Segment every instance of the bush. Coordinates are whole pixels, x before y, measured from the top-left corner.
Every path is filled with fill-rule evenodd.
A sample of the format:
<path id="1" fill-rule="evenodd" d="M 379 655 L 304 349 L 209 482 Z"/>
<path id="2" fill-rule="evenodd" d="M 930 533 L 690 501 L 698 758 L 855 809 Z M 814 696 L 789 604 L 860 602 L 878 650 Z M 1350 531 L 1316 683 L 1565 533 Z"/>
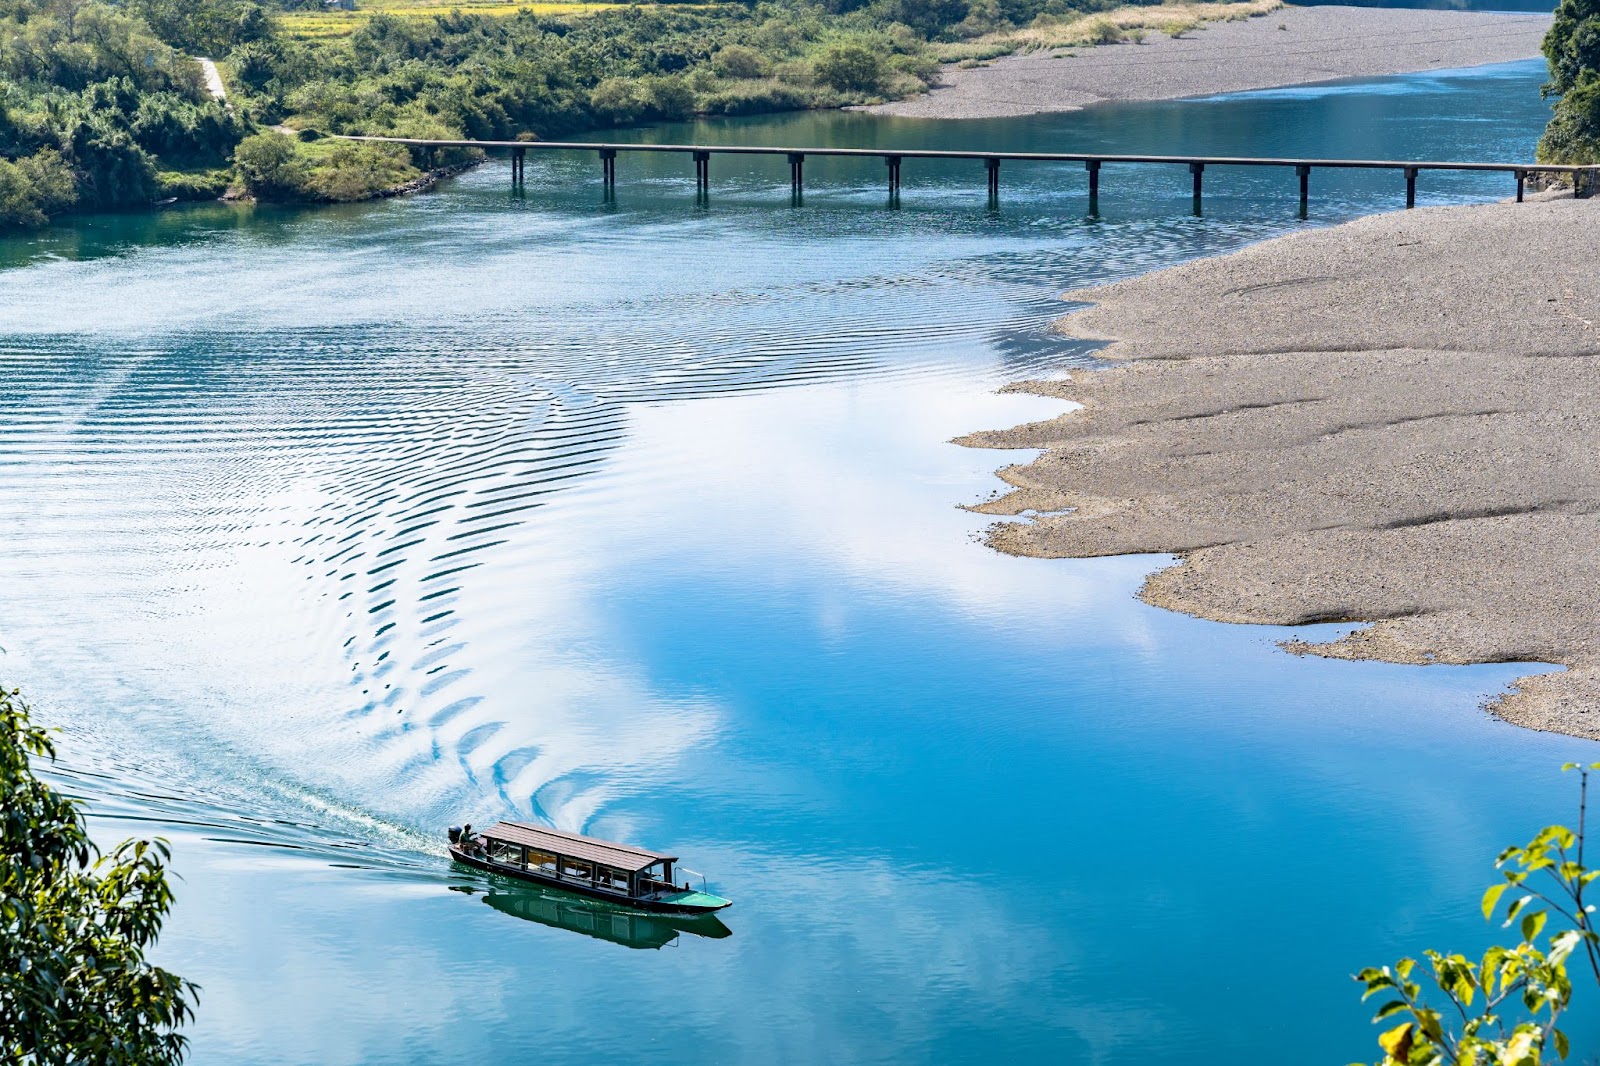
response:
<path id="1" fill-rule="evenodd" d="M 419 177 L 422 173 L 413 163 L 405 146 L 388 144 L 327 139 L 306 143 L 275 133 L 263 133 L 246 139 L 235 153 L 235 164 L 241 186 L 258 200 L 286 202 L 348 202 L 368 199 Z"/>
<path id="2" fill-rule="evenodd" d="M 295 141 L 274 132 L 264 132 L 247 138 L 240 143 L 234 153 L 234 162 L 241 184 L 253 196 L 260 200 L 292 200 L 301 198 L 306 180 L 306 167 L 296 150 Z"/>
<path id="3" fill-rule="evenodd" d="M 695 107 L 694 93 L 683 78 L 670 76 L 653 79 L 646 86 L 649 109 L 655 118 L 676 121 L 686 119 L 693 115 Z"/>
<path id="4" fill-rule="evenodd" d="M 647 104 L 640 87 L 633 80 L 613 77 L 605 79 L 598 83 L 590 94 L 590 107 L 599 122 L 614 125 L 624 125 L 634 122 L 645 111 Z"/>
<path id="5" fill-rule="evenodd" d="M 157 171 L 157 195 L 161 198 L 175 198 L 181 201 L 195 201 L 216 200 L 225 194 L 231 183 L 234 172 L 229 168 L 216 168 L 198 171 Z"/>
<path id="6" fill-rule="evenodd" d="M 71 169 L 57 151 L 45 149 L 33 155 L 21 158 L 14 163 L 0 160 L 0 228 L 41 226 L 52 215 L 71 207 L 76 201 L 76 181 Z"/>
<path id="7" fill-rule="evenodd" d="M 77 179 L 77 198 L 82 205 L 98 208 L 114 208 L 148 203 L 155 198 L 157 188 L 154 161 L 134 140 L 130 133 L 112 124 L 112 120 L 96 116 L 94 120 L 77 125 L 70 135 L 69 148 Z"/>
<path id="8" fill-rule="evenodd" d="M 719 77 L 733 79 L 752 79 L 762 77 L 767 73 L 767 64 L 765 58 L 753 49 L 745 46 L 735 44 L 725 46 L 715 53 L 712 63 L 713 69 Z"/>
<path id="9" fill-rule="evenodd" d="M 878 89 L 882 76 L 882 64 L 877 54 L 863 45 L 850 43 L 833 45 L 822 52 L 813 62 L 813 72 L 817 81 L 844 93 L 869 93 Z"/>
<path id="10" fill-rule="evenodd" d="M 810 100 L 801 90 L 778 81 L 743 81 L 723 86 L 700 101 L 700 110 L 709 115 L 735 116 L 803 109 L 809 106 Z"/>
<path id="11" fill-rule="evenodd" d="M 1086 38 L 1089 44 L 1102 45 L 1120 43 L 1125 39 L 1124 31 L 1111 19 L 1102 17 L 1092 20 L 1086 30 Z"/>
<path id="12" fill-rule="evenodd" d="M 398 145 L 344 141 L 326 141 L 305 152 L 311 160 L 301 187 L 302 198 L 315 201 L 350 202 L 368 199 L 422 176 L 412 164 L 407 149 Z"/>

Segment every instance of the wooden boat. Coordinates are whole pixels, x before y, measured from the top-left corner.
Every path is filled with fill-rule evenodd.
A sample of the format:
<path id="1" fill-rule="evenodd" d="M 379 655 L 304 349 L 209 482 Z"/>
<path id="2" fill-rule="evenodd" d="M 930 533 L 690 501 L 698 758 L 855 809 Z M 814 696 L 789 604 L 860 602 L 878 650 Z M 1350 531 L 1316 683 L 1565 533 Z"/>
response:
<path id="1" fill-rule="evenodd" d="M 448 834 L 451 858 L 468 866 L 618 904 L 654 912 L 681 914 L 707 914 L 732 905 L 727 899 L 674 882 L 675 856 L 663 855 L 626 845 L 523 823 L 503 821 L 479 833 L 453 826 Z"/>

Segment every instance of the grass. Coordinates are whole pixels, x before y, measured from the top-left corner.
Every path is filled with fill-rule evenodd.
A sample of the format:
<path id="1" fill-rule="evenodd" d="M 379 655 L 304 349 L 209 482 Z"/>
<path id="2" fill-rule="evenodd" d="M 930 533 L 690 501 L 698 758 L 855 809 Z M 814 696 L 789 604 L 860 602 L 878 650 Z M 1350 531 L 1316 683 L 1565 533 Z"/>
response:
<path id="1" fill-rule="evenodd" d="M 348 36 L 373 15 L 381 13 L 405 17 L 428 17 L 456 10 L 493 16 L 508 16 L 524 10 L 540 14 L 581 16 L 625 5 L 620 3 L 538 2 L 508 2 L 504 0 L 371 0 L 354 11 L 333 10 L 283 13 L 279 17 L 286 34 L 301 39 L 322 39 Z"/>
<path id="2" fill-rule="evenodd" d="M 1233 2 L 1196 2 L 1180 0 L 1152 5 L 1130 5 L 1103 12 L 1061 17 L 1041 16 L 1029 27 L 998 32 L 937 49 L 941 63 L 959 63 L 969 60 L 985 61 L 1001 55 L 1042 50 L 1141 41 L 1149 32 L 1162 32 L 1174 36 L 1212 21 L 1239 21 L 1265 15 L 1282 7 L 1282 0 L 1237 0 Z"/>

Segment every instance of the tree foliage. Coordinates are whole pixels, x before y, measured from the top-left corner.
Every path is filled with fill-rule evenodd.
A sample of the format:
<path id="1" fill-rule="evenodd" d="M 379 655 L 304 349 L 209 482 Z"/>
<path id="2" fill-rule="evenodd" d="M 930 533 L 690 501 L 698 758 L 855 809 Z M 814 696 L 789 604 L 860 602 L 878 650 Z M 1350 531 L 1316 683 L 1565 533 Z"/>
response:
<path id="1" fill-rule="evenodd" d="M 163 841 L 127 841 L 105 857 L 97 857 L 77 803 L 50 788 L 33 774 L 31 760 L 55 757 L 49 735 L 32 724 L 16 692 L 0 690 L 0 961 L 0 1058 L 7 1062 L 40 1064 L 94 1063 L 106 1066 L 161 1066 L 182 1061 L 186 1039 L 175 1030 L 191 1016 L 196 987 L 146 960 L 145 952 L 155 941 L 173 898 L 166 876 L 167 846 Z"/>
<path id="2" fill-rule="evenodd" d="M 1596 927 L 1590 886 L 1600 872 L 1586 868 L 1584 854 L 1588 775 L 1599 763 L 1585 768 L 1571 763 L 1563 769 L 1578 771 L 1580 777 L 1577 831 L 1556 824 L 1540 830 L 1527 846 L 1507 848 L 1495 863 L 1505 879 L 1489 888 L 1481 901 L 1485 920 L 1503 913 L 1505 927 L 1514 927 L 1521 937 L 1513 947 L 1493 946 L 1477 960 L 1458 953 L 1425 952 L 1426 965 L 1408 957 L 1391 966 L 1368 968 L 1355 977 L 1367 987 L 1363 999 L 1385 996 L 1372 1021 L 1402 1020 L 1377 1038 L 1384 1055 L 1377 1066 L 1535 1066 L 1568 1056 L 1569 1042 L 1559 1023 L 1571 1005 L 1574 990 L 1569 965 L 1578 967 L 1580 984 L 1593 983 L 1600 992 L 1600 931 Z M 1423 996 L 1423 981 L 1427 981 L 1444 1002 L 1443 1008 Z"/>
<path id="3" fill-rule="evenodd" d="M 1539 144 L 1538 155 L 1540 160 L 1553 163 L 1578 164 L 1600 162 L 1600 0 L 1561 0 L 1543 43 L 1543 50 L 1548 62 L 1550 77 L 1544 89 L 1546 95 L 1558 97 L 1552 120 Z"/>
<path id="4" fill-rule="evenodd" d="M 159 194 L 157 170 L 221 166 L 227 163 L 245 125 L 205 90 L 198 64 L 155 35 L 148 25 L 124 11 L 88 0 L 0 0 L 0 227 L 42 224 L 48 217 L 74 207 L 117 208 L 148 203 Z"/>

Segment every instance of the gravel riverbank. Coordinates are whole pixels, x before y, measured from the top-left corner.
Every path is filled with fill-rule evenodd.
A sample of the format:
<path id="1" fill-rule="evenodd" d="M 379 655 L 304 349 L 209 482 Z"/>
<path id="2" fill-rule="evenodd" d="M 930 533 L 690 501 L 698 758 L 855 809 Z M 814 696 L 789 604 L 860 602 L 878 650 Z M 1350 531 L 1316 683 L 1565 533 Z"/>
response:
<path id="1" fill-rule="evenodd" d="M 941 86 L 923 95 L 866 109 L 883 114 L 935 118 L 991 118 L 1070 110 L 1105 101 L 1170 99 L 1363 77 L 1506 62 L 1537 57 L 1551 15 L 1319 6 L 1281 8 L 1264 16 L 1238 21 L 1210 22 L 1177 38 L 1151 32 L 1143 43 L 1079 48 L 1067 57 L 1049 50 L 1004 57 L 986 66 L 945 69 Z"/>
<path id="2" fill-rule="evenodd" d="M 1005 552 L 1042 558 L 1177 552 L 1182 564 L 1152 574 L 1141 595 L 1152 603 L 1208 618 L 1249 623 L 1373 622 L 1340 640 L 1291 645 L 1309 654 L 1410 663 L 1532 661 L 1564 664 L 1567 671 L 1529 677 L 1491 706 L 1500 716 L 1526 726 L 1600 739 L 1600 556 L 1600 455 L 1600 278 L 1591 267 L 1600 201 L 1563 199 L 1405 211 L 1269 241 L 1239 252 L 1068 295 L 1094 305 L 1061 321 L 1068 334 L 1116 339 L 1103 354 L 1124 365 L 1016 387 L 1085 405 L 1055 420 L 962 438 L 972 446 L 1045 449 L 1039 460 L 1000 472 L 1014 491 L 977 509 L 1032 519 L 993 527 L 990 542 Z"/>

